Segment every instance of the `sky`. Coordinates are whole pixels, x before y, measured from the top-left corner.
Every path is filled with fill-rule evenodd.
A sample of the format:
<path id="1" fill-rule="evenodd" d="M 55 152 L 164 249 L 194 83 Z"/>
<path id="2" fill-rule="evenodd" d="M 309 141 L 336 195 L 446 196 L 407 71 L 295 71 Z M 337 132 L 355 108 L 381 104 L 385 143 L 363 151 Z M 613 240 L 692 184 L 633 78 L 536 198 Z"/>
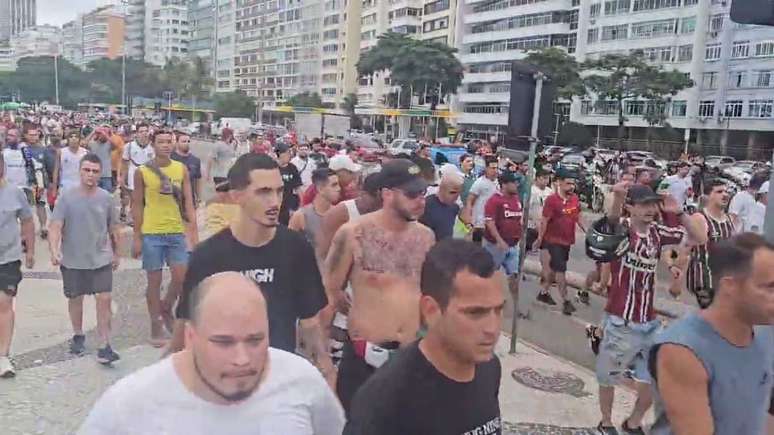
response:
<path id="1" fill-rule="evenodd" d="M 114 3 L 106 0 L 37 0 L 37 24 L 50 24 L 59 26 L 76 18 L 77 14 L 88 12 L 101 5 Z"/>

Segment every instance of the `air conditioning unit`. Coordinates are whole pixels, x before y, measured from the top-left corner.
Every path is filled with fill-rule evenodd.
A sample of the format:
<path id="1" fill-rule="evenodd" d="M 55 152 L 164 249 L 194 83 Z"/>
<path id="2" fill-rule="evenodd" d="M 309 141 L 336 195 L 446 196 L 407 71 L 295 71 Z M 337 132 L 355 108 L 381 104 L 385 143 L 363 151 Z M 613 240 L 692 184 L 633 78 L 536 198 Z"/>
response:
<path id="1" fill-rule="evenodd" d="M 719 34 L 719 32 L 713 31 L 714 32 L 710 32 L 709 34 L 711 38 L 717 38 Z"/>

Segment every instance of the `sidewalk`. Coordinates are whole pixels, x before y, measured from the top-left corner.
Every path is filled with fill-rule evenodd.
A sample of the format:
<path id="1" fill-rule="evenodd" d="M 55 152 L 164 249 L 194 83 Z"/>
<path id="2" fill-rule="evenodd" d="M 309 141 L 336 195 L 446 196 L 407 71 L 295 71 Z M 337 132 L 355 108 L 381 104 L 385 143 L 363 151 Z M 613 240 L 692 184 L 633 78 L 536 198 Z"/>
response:
<path id="1" fill-rule="evenodd" d="M 516 355 L 508 355 L 508 337 L 503 336 L 495 350 L 502 363 L 500 397 L 504 435 L 525 434 L 591 434 L 598 421 L 597 389 L 593 374 L 577 366 L 554 357 L 532 346 L 519 342 Z M 97 398 L 113 383 L 122 377 L 158 360 L 160 351 L 149 346 L 138 346 L 121 350 L 122 360 L 113 368 L 100 367 L 93 358 L 85 357 L 20 371 L 16 379 L 0 381 L 0 426 L 4 435 L 38 434 L 71 434 L 76 430 Z M 632 392 L 621 390 L 617 397 L 614 410 L 614 420 L 619 423 L 634 403 Z"/>

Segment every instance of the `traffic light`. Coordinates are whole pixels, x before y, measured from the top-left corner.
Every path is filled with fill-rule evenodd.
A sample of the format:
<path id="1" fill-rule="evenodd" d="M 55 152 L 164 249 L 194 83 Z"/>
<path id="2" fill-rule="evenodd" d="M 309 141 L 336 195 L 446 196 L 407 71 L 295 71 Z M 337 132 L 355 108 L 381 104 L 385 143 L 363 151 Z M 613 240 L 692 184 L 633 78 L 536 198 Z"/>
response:
<path id="1" fill-rule="evenodd" d="M 733 22 L 744 24 L 749 24 L 770 26 L 774 26 L 774 0 L 733 0 L 731 3 L 731 10 L 730 15 Z"/>

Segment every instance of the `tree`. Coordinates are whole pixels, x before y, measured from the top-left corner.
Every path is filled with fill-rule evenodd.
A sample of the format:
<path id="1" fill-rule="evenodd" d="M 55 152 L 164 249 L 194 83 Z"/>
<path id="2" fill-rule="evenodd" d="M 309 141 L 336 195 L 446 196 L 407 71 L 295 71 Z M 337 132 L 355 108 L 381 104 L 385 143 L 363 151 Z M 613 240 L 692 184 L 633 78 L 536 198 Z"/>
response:
<path id="1" fill-rule="evenodd" d="M 4 86 L 12 92 L 20 96 L 22 101 L 31 102 L 55 101 L 56 90 L 54 68 L 54 58 L 50 56 L 41 56 L 23 58 L 18 61 L 16 71 L 3 80 Z M 58 64 L 60 99 L 60 103 L 69 106 L 74 106 L 85 100 L 88 95 L 89 80 L 79 69 L 65 59 L 59 57 Z"/>
<path id="2" fill-rule="evenodd" d="M 215 98 L 215 108 L 216 112 L 219 117 L 241 117 L 252 118 L 256 110 L 256 104 L 254 99 L 238 91 L 229 93 L 217 94 Z"/>
<path id="3" fill-rule="evenodd" d="M 362 129 L 362 123 L 359 117 L 355 113 L 355 109 L 358 104 L 358 99 L 357 94 L 353 93 L 345 95 L 342 101 L 341 107 L 350 117 L 350 124 L 352 129 Z"/>
<path id="4" fill-rule="evenodd" d="M 604 56 L 597 60 L 588 61 L 583 65 L 583 69 L 591 73 L 582 79 L 587 91 L 596 95 L 598 101 L 607 100 L 615 100 L 617 105 L 618 119 L 618 146 L 622 149 L 626 118 L 624 114 L 624 101 L 633 99 L 662 100 L 670 95 L 674 95 L 681 90 L 693 86 L 692 80 L 678 71 L 665 71 L 660 67 L 649 65 L 645 60 L 640 51 L 625 55 L 613 54 Z"/>
<path id="5" fill-rule="evenodd" d="M 320 108 L 325 107 L 320 96 L 318 93 L 302 92 L 291 97 L 286 100 L 285 104 L 295 107 L 305 107 Z"/>
<path id="6" fill-rule="evenodd" d="M 569 55 L 566 51 L 556 47 L 549 47 L 530 51 L 526 57 L 524 62 L 534 65 L 544 73 L 549 76 L 552 82 L 556 86 L 557 92 L 557 98 L 566 99 L 571 99 L 575 96 L 583 96 L 586 92 L 579 73 L 580 66 L 573 56 Z"/>
<path id="7" fill-rule="evenodd" d="M 399 107 L 407 107 L 406 100 L 410 103 L 412 96 L 422 96 L 425 104 L 429 101 L 432 111 L 446 94 L 453 93 L 461 85 L 463 76 L 463 67 L 456 56 L 456 49 L 440 43 L 416 40 L 405 35 L 392 32 L 380 36 L 376 46 L 361 56 L 357 66 L 358 74 L 362 77 L 389 70 L 391 83 L 400 87 L 401 98 L 397 103 Z M 403 96 L 408 94 L 408 100 Z"/>
<path id="8" fill-rule="evenodd" d="M 184 96 L 189 95 L 192 88 L 192 69 L 191 64 L 176 57 L 171 57 L 162 68 L 162 81 L 166 90 L 174 92 L 176 98 L 181 98 Z"/>

